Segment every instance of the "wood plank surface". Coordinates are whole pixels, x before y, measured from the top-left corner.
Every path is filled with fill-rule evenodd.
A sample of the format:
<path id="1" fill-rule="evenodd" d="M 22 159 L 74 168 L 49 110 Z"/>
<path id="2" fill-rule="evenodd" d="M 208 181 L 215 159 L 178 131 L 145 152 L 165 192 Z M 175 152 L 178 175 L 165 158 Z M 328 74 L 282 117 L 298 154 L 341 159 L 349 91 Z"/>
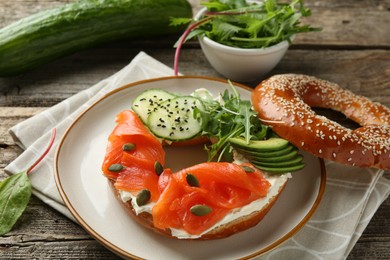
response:
<path id="1" fill-rule="evenodd" d="M 313 15 L 304 21 L 322 28 L 322 32 L 304 34 L 297 36 L 285 57 L 271 73 L 305 73 L 335 82 L 352 91 L 382 103 L 390 108 L 390 35 L 388 25 L 390 21 L 390 0 L 305 0 L 306 5 L 312 9 Z M 173 36 L 162 39 L 138 41 L 122 41 L 103 45 L 65 57 L 35 70 L 16 77 L 0 78 L 0 180 L 6 177 L 4 167 L 17 157 L 22 151 L 14 142 L 8 132 L 10 127 L 52 106 L 109 76 L 128 64 L 139 51 L 144 51 L 172 68 L 174 51 L 171 47 L 176 40 Z M 79 226 L 33 196 L 26 211 L 13 230 L 5 236 L 0 237 L 0 259 L 119 259 L 119 257 L 103 247 Z M 380 207 L 350 254 L 348 259 L 390 259 L 390 199 L 387 199 Z M 0 0 L 0 28 L 31 14 L 70 2 L 72 0 Z M 185 45 L 180 60 L 180 69 L 183 74 L 219 77 L 206 60 L 197 42 L 193 41 Z M 201 1 L 191 0 L 195 12 L 199 10 Z M 390 180 L 390 172 L 386 171 L 384 176 Z M 248 85 L 253 87 L 259 82 L 249 82 Z"/>
<path id="2" fill-rule="evenodd" d="M 303 23 L 309 23 L 316 27 L 322 28 L 321 33 L 313 33 L 298 35 L 295 41 L 296 44 L 301 45 L 332 46 L 342 48 L 358 47 L 381 48 L 390 48 L 390 36 L 386 25 L 390 24 L 390 17 L 388 14 L 390 6 L 390 1 L 368 1 L 360 0 L 356 1 L 352 0 L 346 1 L 326 1 L 306 0 L 305 3 L 312 11 L 312 16 L 303 20 Z M 0 12 L 0 27 L 3 27 L 31 14 L 70 2 L 65 0 L 57 1 L 36 0 L 22 1 L 3 0 Z M 200 1 L 191 0 L 195 14 L 200 8 Z M 370 22 L 367 22 L 368 18 Z"/>
<path id="3" fill-rule="evenodd" d="M 0 78 L 0 106 L 19 106 L 24 107 L 45 106 L 49 107 L 73 95 L 78 92 L 91 86 L 126 66 L 139 51 L 144 51 L 168 66 L 173 67 L 174 50 L 162 51 L 158 49 L 148 48 L 119 48 L 111 49 L 97 48 L 66 57 L 27 74 L 12 78 Z M 310 50 L 292 49 L 286 55 L 278 66 L 271 73 L 304 73 L 335 82 L 357 94 L 363 95 L 390 107 L 390 90 L 389 85 L 390 71 L 387 64 L 390 59 L 390 52 L 386 50 L 355 50 L 351 51 L 331 50 Z M 188 75 L 205 75 L 215 77 L 221 76 L 211 68 L 199 48 L 187 48 L 182 51 L 179 65 L 182 73 Z M 251 82 L 247 85 L 255 86 L 258 82 Z"/>

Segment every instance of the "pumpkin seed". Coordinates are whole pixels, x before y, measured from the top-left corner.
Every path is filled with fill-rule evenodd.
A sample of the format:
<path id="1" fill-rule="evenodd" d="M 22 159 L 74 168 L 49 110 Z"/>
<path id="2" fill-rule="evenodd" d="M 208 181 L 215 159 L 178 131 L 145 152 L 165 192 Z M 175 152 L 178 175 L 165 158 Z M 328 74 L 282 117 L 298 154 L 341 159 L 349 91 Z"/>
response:
<path id="1" fill-rule="evenodd" d="M 136 198 L 136 202 L 138 206 L 142 206 L 146 204 L 147 204 L 151 197 L 151 194 L 149 190 L 148 189 L 144 189 L 142 190 L 137 194 Z"/>
<path id="2" fill-rule="evenodd" d="M 154 168 L 157 175 L 160 176 L 163 171 L 164 171 L 163 167 L 159 161 L 156 161 L 154 165 Z"/>
<path id="3" fill-rule="evenodd" d="M 191 213 L 195 215 L 196 216 L 204 216 L 211 213 L 212 211 L 211 207 L 209 207 L 205 205 L 197 204 L 199 205 L 195 205 L 190 208 Z"/>
<path id="4" fill-rule="evenodd" d="M 122 170 L 123 168 L 124 170 L 124 166 L 120 164 L 113 164 L 109 166 L 108 170 L 114 172 L 118 172 Z"/>
<path id="5" fill-rule="evenodd" d="M 251 167 L 247 166 L 241 166 L 243 170 L 247 173 L 251 173 L 255 172 L 255 169 Z"/>
<path id="6" fill-rule="evenodd" d="M 187 173 L 186 176 L 186 180 L 189 185 L 193 187 L 198 187 L 200 186 L 199 183 L 198 179 L 196 178 L 197 177 L 189 173 Z"/>
<path id="7" fill-rule="evenodd" d="M 135 149 L 136 147 L 137 146 L 133 143 L 127 143 L 123 145 L 122 148 L 124 151 L 130 151 Z"/>

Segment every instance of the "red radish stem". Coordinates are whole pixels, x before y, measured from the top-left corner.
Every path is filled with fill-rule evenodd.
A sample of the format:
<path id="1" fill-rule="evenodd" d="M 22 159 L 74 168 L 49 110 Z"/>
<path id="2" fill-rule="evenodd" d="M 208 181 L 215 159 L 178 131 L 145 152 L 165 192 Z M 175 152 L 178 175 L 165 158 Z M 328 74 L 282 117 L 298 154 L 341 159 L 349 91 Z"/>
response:
<path id="1" fill-rule="evenodd" d="M 36 160 L 34 164 L 30 166 L 26 172 L 28 174 L 41 162 L 48 153 L 50 150 L 54 142 L 56 134 L 56 130 L 57 129 L 53 128 L 51 138 L 49 143 L 46 149 L 40 157 Z"/>
<path id="2" fill-rule="evenodd" d="M 178 65 L 180 53 L 181 48 L 184 43 L 185 40 L 189 33 L 195 28 L 201 24 L 211 19 L 211 17 L 207 17 L 191 25 L 185 30 L 183 34 L 180 38 L 179 42 L 176 48 L 174 62 L 174 75 L 177 76 L 178 76 Z"/>

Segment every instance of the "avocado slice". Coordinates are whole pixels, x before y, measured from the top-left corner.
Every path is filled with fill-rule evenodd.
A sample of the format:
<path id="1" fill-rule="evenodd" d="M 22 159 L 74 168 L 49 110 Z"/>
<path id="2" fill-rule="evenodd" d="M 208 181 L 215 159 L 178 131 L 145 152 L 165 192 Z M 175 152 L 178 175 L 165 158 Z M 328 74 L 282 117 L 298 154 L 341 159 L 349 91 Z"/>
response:
<path id="1" fill-rule="evenodd" d="M 303 156 L 298 153 L 298 149 L 286 140 L 278 137 L 272 137 L 266 140 L 252 140 L 247 144 L 244 138 L 230 138 L 229 141 L 232 147 L 246 158 L 257 168 L 270 173 L 281 174 L 300 170 L 304 167 Z"/>
<path id="2" fill-rule="evenodd" d="M 277 173 L 281 174 L 296 171 L 300 170 L 305 167 L 304 163 L 300 163 L 294 166 L 281 167 L 277 166 L 273 167 L 269 167 L 265 166 L 257 165 L 254 163 L 253 164 L 254 166 L 259 169 L 270 173 L 274 173 L 277 174 Z"/>
<path id="3" fill-rule="evenodd" d="M 297 154 L 297 156 L 292 159 L 284 161 L 276 162 L 259 161 L 259 160 L 254 161 L 253 163 L 256 163 L 256 165 L 268 167 L 281 167 L 294 166 L 299 164 L 302 163 L 303 157 L 302 155 Z"/>
<path id="4" fill-rule="evenodd" d="M 288 146 L 290 144 L 287 140 L 280 138 L 273 137 L 269 139 L 265 140 L 252 140 L 247 144 L 244 138 L 238 138 L 234 137 L 236 138 L 230 138 L 229 140 L 230 144 L 234 147 L 240 148 L 244 150 L 251 151 L 265 152 L 266 151 L 277 151 L 282 149 Z"/>
<path id="5" fill-rule="evenodd" d="M 294 159 L 299 155 L 297 150 L 294 150 L 286 154 L 279 156 L 266 158 L 256 157 L 246 157 L 252 162 L 258 162 L 260 163 L 265 162 L 274 163 L 276 164 L 282 162 L 290 161 Z M 245 155 L 244 156 L 245 158 Z"/>
<path id="6" fill-rule="evenodd" d="M 238 147 L 233 148 L 238 152 L 245 156 L 247 158 L 263 158 L 278 157 L 289 153 L 293 151 L 294 150 L 298 150 L 292 145 L 288 145 L 288 146 L 280 150 L 275 151 L 263 152 L 254 151 L 250 150 L 246 150 L 242 148 Z"/>

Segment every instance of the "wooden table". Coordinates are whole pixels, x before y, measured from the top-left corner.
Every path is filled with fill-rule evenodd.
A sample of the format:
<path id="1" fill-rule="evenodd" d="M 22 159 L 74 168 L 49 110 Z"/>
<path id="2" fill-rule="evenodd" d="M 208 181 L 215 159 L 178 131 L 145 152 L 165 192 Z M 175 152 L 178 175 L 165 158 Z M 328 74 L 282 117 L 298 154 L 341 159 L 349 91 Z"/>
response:
<path id="1" fill-rule="evenodd" d="M 290 72 L 307 74 L 333 81 L 354 92 L 368 97 L 390 107 L 390 32 L 388 28 L 390 21 L 390 0 L 307 0 L 305 4 L 312 9 L 313 15 L 308 19 L 312 24 L 323 28 L 323 32 L 298 35 L 283 61 L 274 69 L 273 74 Z M 165 38 L 158 41 L 131 42 L 125 41 L 101 46 L 66 57 L 34 71 L 13 78 L 0 78 L 0 180 L 7 176 L 3 169 L 23 151 L 12 140 L 8 132 L 10 127 L 50 107 L 105 78 L 117 71 L 130 62 L 137 53 L 142 50 L 169 66 L 173 66 L 174 51 L 172 45 L 176 38 Z M 99 244 L 80 227 L 33 196 L 27 209 L 13 231 L 0 238 L 0 259 L 21 258 L 27 259 L 36 258 L 118 259 L 115 255 Z M 351 253 L 348 259 L 390 259 L 390 199 L 387 199 L 378 210 Z M 0 28 L 30 14 L 72 1 L 68 0 L 0 0 Z M 183 74 L 219 76 L 210 66 L 203 55 L 197 43 L 193 42 L 186 45 L 182 52 L 180 67 Z M 199 9 L 199 1 L 191 0 L 195 10 Z M 384 175 L 390 179 L 390 174 L 388 170 Z"/>

